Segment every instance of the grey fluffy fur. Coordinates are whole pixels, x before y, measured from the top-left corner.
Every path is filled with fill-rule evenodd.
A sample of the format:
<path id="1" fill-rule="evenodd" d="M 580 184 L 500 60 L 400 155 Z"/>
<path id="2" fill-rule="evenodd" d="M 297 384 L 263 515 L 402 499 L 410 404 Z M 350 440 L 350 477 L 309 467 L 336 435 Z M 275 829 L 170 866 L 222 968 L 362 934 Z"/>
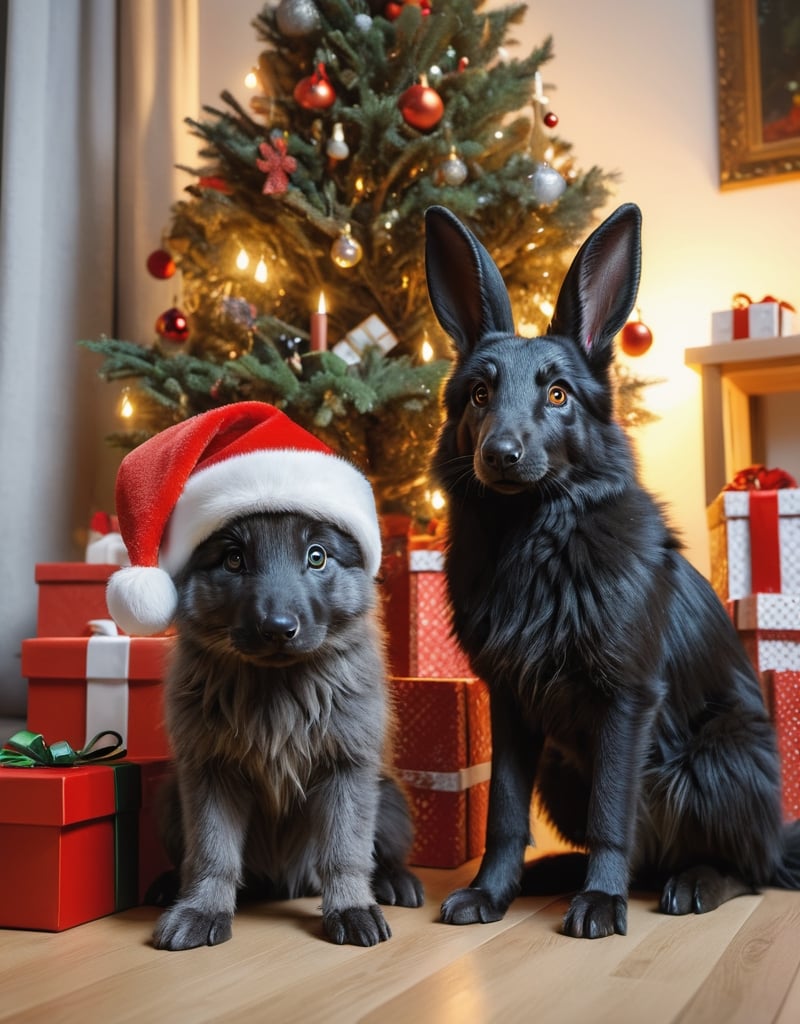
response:
<path id="1" fill-rule="evenodd" d="M 153 942 L 158 948 L 183 949 L 228 940 L 238 892 L 246 886 L 258 895 L 284 898 L 321 893 L 324 931 L 333 942 L 372 945 L 391 936 L 378 902 L 419 907 L 423 888 L 404 864 L 412 838 L 406 801 L 386 771 L 390 722 L 375 584 L 365 570 L 356 541 L 334 527 L 297 514 L 255 514 L 233 521 L 199 546 L 176 581 L 179 596 L 177 650 L 166 684 L 166 719 L 175 757 L 177 788 L 165 812 L 165 839 L 181 874 L 178 899 L 157 922 Z"/>

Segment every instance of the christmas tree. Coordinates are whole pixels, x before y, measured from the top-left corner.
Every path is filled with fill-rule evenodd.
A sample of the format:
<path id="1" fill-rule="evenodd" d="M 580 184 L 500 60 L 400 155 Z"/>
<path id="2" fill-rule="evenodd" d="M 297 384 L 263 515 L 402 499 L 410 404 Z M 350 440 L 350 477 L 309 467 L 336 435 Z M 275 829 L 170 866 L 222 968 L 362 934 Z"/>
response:
<path id="1" fill-rule="evenodd" d="M 368 3 L 364 0 L 284 0 L 264 7 L 253 23 L 264 48 L 256 65 L 257 88 L 248 111 L 227 91 L 220 106 L 187 123 L 202 141 L 201 167 L 193 169 L 186 196 L 175 205 L 161 248 L 147 262 L 152 274 L 168 277 L 178 268 L 182 295 L 157 323 L 155 343 L 104 339 L 88 344 L 104 355 L 103 377 L 126 381 L 127 428 L 114 439 L 129 447 L 174 422 L 217 405 L 250 398 L 272 402 L 361 467 L 372 480 L 380 509 L 429 519 L 427 467 L 439 422 L 439 386 L 447 371 L 449 344 L 430 313 L 424 276 L 423 213 L 432 203 L 448 206 L 473 229 L 493 255 L 507 283 L 521 332 L 544 331 L 563 272 L 609 194 L 610 177 L 597 168 L 579 171 L 550 104 L 541 71 L 553 53 L 550 38 L 528 55 L 517 55 L 511 33 L 525 15 L 522 3 L 485 12 L 482 0 L 416 0 L 404 3 Z M 624 381 L 630 399 L 638 382 Z"/>

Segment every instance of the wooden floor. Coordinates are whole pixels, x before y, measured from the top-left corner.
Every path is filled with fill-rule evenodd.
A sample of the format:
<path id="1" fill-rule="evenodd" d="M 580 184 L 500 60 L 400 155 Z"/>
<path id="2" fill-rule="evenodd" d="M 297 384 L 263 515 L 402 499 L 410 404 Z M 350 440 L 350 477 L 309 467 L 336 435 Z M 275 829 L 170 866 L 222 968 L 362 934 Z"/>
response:
<path id="1" fill-rule="evenodd" d="M 437 923 L 438 902 L 453 887 L 470 881 L 475 864 L 452 871 L 421 870 L 427 893 L 427 906 L 418 910 L 387 908 L 393 939 L 374 948 L 337 947 L 323 940 L 316 899 L 252 906 L 236 914 L 233 939 L 221 946 L 178 953 L 155 951 L 148 940 L 157 911 L 143 907 L 57 934 L 0 930 L 0 1020 L 61 1024 L 248 1022 L 379 1022 L 383 1024 L 481 1024 L 486 1021 L 579 1024 L 659 1024 L 678 1021 L 684 1024 L 798 1024 L 800 1016 L 800 893 L 769 891 L 759 896 L 739 898 L 708 915 L 671 918 L 656 913 L 653 897 L 633 897 L 629 910 L 629 935 L 592 941 L 568 939 L 558 932 L 566 901 L 530 898 L 517 900 L 500 924 L 457 927 Z"/>

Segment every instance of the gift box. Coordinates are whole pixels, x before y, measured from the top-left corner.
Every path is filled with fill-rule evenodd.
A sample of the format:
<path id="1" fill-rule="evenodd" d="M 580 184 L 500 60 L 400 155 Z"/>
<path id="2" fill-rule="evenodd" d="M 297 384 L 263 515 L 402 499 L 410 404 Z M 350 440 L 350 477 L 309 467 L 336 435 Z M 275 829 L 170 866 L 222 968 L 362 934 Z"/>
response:
<path id="1" fill-rule="evenodd" d="M 800 488 L 785 488 L 771 491 L 723 491 L 708 508 L 712 584 L 723 601 L 740 599 L 754 593 L 800 593 Z"/>
<path id="2" fill-rule="evenodd" d="M 734 297 L 732 308 L 712 313 L 712 343 L 729 342 L 733 340 L 767 338 L 792 335 L 796 333 L 796 318 L 793 306 L 767 295 L 761 302 L 753 302 L 746 296 L 740 294 Z"/>
<path id="3" fill-rule="evenodd" d="M 394 762 L 395 770 L 409 800 L 414 824 L 414 841 L 409 862 L 419 866 L 451 868 L 482 854 L 484 849 L 488 803 L 491 753 L 491 734 L 488 689 L 482 681 L 474 678 L 391 678 L 390 685 L 397 718 Z"/>
<path id="4" fill-rule="evenodd" d="M 119 566 L 110 564 L 88 564 L 80 562 L 62 563 L 41 563 L 35 566 L 35 579 L 38 586 L 37 637 L 73 637 L 88 636 L 91 631 L 89 623 L 93 620 L 109 618 L 105 597 L 106 584 L 111 575 Z"/>
<path id="5" fill-rule="evenodd" d="M 85 740 L 104 730 L 112 729 L 121 734 L 131 760 L 169 758 L 169 748 L 163 721 L 163 678 L 173 639 L 169 637 L 94 636 L 26 639 L 22 644 L 22 673 L 28 680 L 28 729 L 66 741 L 76 748 L 84 745 Z"/>
<path id="6" fill-rule="evenodd" d="M 138 902 L 142 903 L 153 882 L 173 866 L 161 840 L 158 822 L 159 799 L 162 787 L 171 780 L 174 770 L 172 763 L 168 761 L 141 761 L 138 766 L 140 770 L 141 780 L 141 805 L 139 815 L 138 856 Z"/>
<path id="7" fill-rule="evenodd" d="M 752 595 L 729 603 L 729 612 L 742 642 L 757 672 L 800 670 L 800 594 L 762 594 Z"/>
<path id="8" fill-rule="evenodd" d="M 776 671 L 763 674 L 771 713 L 775 727 L 781 766 L 782 807 L 784 819 L 790 821 L 800 818 L 800 671 Z"/>
<path id="9" fill-rule="evenodd" d="M 139 767 L 122 762 L 115 765 L 61 768 L 0 768 L 0 844 L 3 868 L 0 874 L 0 927 L 58 931 L 134 906 L 138 898 L 137 839 L 140 792 Z"/>
<path id="10" fill-rule="evenodd" d="M 396 550 L 384 558 L 383 573 L 384 612 L 388 637 L 388 657 L 393 675 L 428 678 L 472 676 L 472 672 L 466 655 L 452 632 L 450 606 L 444 569 L 444 554 L 439 548 L 407 548 L 401 539 Z"/>

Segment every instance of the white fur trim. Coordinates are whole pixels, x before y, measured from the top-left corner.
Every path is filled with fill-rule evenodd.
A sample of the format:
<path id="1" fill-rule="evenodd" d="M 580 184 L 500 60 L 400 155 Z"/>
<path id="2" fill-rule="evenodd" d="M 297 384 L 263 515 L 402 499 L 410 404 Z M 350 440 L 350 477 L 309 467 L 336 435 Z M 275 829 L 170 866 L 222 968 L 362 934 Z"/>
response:
<path id="1" fill-rule="evenodd" d="M 177 607 L 177 593 L 171 577 L 162 569 L 154 567 L 132 566 L 120 569 L 110 577 L 106 590 L 106 599 L 108 610 L 119 627 L 125 632 L 134 636 L 148 636 L 163 632 L 172 624 Z"/>
<path id="2" fill-rule="evenodd" d="M 352 535 L 361 546 L 367 570 L 374 576 L 379 570 L 381 558 L 381 538 L 372 489 L 367 479 L 350 463 L 338 456 L 312 450 L 275 449 L 257 451 L 232 457 L 196 472 L 188 480 L 172 514 L 161 556 L 161 564 L 172 576 L 183 567 L 196 547 L 227 522 L 240 516 L 256 512 L 298 512 L 332 523 Z"/>

